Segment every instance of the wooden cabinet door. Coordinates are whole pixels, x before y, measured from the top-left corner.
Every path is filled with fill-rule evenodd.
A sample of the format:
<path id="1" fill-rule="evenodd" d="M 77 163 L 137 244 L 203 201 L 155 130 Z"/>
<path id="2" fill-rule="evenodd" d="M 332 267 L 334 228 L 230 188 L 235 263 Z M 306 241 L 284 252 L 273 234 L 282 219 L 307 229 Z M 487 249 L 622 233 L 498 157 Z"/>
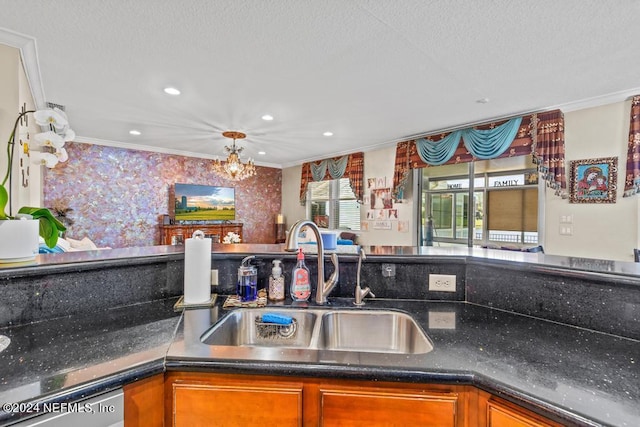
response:
<path id="1" fill-rule="evenodd" d="M 211 238 L 213 243 L 221 243 L 223 237 L 229 232 L 234 232 L 239 235 L 244 244 L 242 231 L 243 229 L 243 224 L 222 224 L 182 225 L 170 225 L 160 224 L 160 244 L 165 245 L 184 245 L 186 239 L 191 238 L 196 230 L 202 231 L 207 238 Z"/>
<path id="2" fill-rule="evenodd" d="M 516 408 L 491 398 L 487 404 L 487 427 L 555 427 L 560 425 L 547 420 L 522 408 Z"/>
<path id="3" fill-rule="evenodd" d="M 164 419 L 164 374 L 159 374 L 124 386 L 124 411 L 125 425 L 128 427 L 162 427 Z"/>
<path id="4" fill-rule="evenodd" d="M 242 379 L 229 381 L 224 379 L 199 381 L 172 381 L 171 386 L 171 423 L 166 425 L 181 427 L 212 426 L 228 427 L 243 426 L 302 426 L 302 398 L 303 384 L 288 382 L 281 383 L 258 380 L 250 380 Z"/>
<path id="5" fill-rule="evenodd" d="M 454 393 L 423 392 L 411 389 L 393 388 L 349 388 L 330 386 L 320 386 L 320 419 L 319 425 L 324 426 L 366 427 L 381 426 L 389 427 L 393 426 L 404 427 L 412 426 L 437 427 L 458 426 L 457 416 L 458 394 Z"/>

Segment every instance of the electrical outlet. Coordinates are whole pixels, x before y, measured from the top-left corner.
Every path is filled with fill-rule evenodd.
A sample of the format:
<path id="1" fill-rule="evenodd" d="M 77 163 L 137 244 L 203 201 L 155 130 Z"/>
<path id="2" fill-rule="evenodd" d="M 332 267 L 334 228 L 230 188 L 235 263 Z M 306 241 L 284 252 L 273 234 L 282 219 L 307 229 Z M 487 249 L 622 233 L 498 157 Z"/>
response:
<path id="1" fill-rule="evenodd" d="M 569 236 L 573 234 L 573 229 L 572 225 L 561 225 L 560 228 L 559 234 L 562 235 Z"/>
<path id="2" fill-rule="evenodd" d="M 456 292 L 456 275 L 429 274 L 429 291 L 452 292 Z"/>
<path id="3" fill-rule="evenodd" d="M 560 218 L 560 223 L 565 224 L 572 224 L 573 222 L 573 215 L 569 214 L 571 215 L 561 215 Z"/>
<path id="4" fill-rule="evenodd" d="M 395 277 L 396 273 L 396 266 L 395 264 L 391 264 L 383 263 L 381 267 L 382 269 L 382 276 L 385 277 Z"/>
<path id="5" fill-rule="evenodd" d="M 218 271 L 217 269 L 213 269 L 212 271 L 211 269 L 211 285 L 214 286 L 218 286 Z"/>

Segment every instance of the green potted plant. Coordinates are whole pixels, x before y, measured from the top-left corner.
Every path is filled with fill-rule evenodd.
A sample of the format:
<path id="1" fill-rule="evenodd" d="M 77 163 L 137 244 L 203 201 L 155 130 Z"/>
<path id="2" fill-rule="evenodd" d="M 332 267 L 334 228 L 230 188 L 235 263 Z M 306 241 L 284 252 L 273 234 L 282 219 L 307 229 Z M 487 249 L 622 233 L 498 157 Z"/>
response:
<path id="1" fill-rule="evenodd" d="M 20 246 L 21 241 L 27 241 L 26 247 L 31 244 L 30 230 L 35 227 L 26 223 L 29 219 L 38 221 L 38 233 L 49 247 L 53 248 L 56 244 L 60 233 L 66 230 L 65 226 L 46 208 L 25 206 L 20 208 L 16 215 L 6 210 L 11 198 L 11 177 L 13 166 L 13 159 L 17 129 L 20 122 L 26 115 L 32 113 L 37 125 L 49 127 L 49 130 L 35 135 L 32 143 L 26 145 L 27 154 L 37 163 L 53 169 L 58 162 L 65 162 L 68 157 L 66 151 L 63 147 L 65 142 L 75 139 L 75 134 L 69 127 L 67 118 L 64 112 L 57 108 L 49 109 L 24 111 L 19 114 L 16 120 L 6 148 L 7 162 L 7 169 L 0 186 L 0 237 L 0 244 L 9 248 L 5 251 L 0 250 L 0 259 L 22 260 L 26 258 L 33 258 L 37 253 L 37 234 L 36 238 L 35 253 L 28 254 L 21 250 Z M 32 248 L 27 251 L 33 252 Z"/>

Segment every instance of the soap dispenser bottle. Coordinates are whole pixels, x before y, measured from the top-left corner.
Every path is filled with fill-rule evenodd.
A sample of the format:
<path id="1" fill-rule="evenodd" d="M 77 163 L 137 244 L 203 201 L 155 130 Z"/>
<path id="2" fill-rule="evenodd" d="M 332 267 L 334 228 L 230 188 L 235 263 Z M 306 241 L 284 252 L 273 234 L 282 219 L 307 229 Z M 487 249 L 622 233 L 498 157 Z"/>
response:
<path id="1" fill-rule="evenodd" d="M 305 264 L 302 248 L 299 248 L 297 259 L 297 263 L 294 269 L 293 269 L 291 285 L 291 298 L 295 301 L 308 301 L 311 292 L 310 279 L 310 273 Z"/>
<path id="2" fill-rule="evenodd" d="M 241 302 L 252 302 L 257 300 L 257 268 L 249 262 L 256 257 L 254 256 L 247 256 L 242 260 L 241 265 L 238 269 L 238 277 L 237 292 L 240 298 Z"/>
<path id="3" fill-rule="evenodd" d="M 268 299 L 272 301 L 281 301 L 285 299 L 285 283 L 283 275 L 282 276 L 281 260 L 273 260 L 272 263 L 273 264 L 271 276 L 269 277 L 268 294 Z"/>

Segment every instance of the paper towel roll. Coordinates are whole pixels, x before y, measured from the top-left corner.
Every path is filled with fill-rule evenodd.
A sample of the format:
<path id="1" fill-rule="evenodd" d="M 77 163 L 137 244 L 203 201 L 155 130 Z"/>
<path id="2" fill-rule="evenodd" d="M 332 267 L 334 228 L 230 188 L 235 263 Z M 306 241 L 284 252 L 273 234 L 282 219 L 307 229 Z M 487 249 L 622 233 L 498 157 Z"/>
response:
<path id="1" fill-rule="evenodd" d="M 184 287 L 184 300 L 185 304 L 195 304 L 207 302 L 211 297 L 211 238 L 203 238 L 196 237 L 186 239 L 185 246 Z"/>

